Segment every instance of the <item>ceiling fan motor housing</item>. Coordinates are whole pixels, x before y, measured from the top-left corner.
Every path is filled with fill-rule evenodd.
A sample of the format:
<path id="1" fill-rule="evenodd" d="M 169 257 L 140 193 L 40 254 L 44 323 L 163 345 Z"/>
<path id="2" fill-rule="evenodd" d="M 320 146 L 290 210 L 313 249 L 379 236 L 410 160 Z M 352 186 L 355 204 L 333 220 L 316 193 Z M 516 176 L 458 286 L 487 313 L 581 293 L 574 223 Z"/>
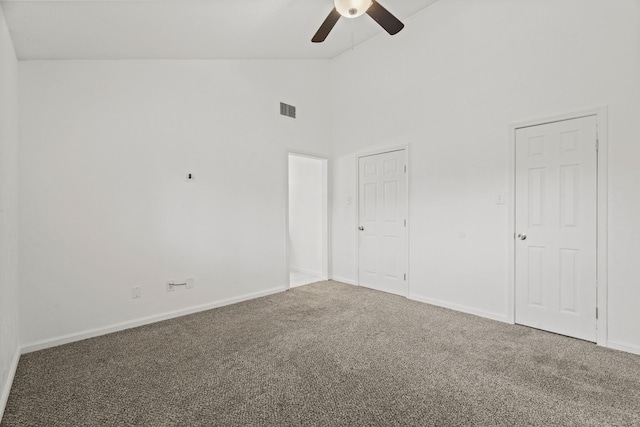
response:
<path id="1" fill-rule="evenodd" d="M 324 41 L 341 17 L 352 18 L 358 17 L 366 13 L 391 35 L 397 34 L 405 26 L 402 22 L 375 0 L 334 0 L 334 7 L 329 14 L 313 37 L 311 42 L 320 43 Z"/>
<path id="2" fill-rule="evenodd" d="M 338 12 L 343 16 L 349 18 L 355 18 L 360 16 L 365 13 L 372 4 L 372 0 L 334 0 L 335 7 Z"/>

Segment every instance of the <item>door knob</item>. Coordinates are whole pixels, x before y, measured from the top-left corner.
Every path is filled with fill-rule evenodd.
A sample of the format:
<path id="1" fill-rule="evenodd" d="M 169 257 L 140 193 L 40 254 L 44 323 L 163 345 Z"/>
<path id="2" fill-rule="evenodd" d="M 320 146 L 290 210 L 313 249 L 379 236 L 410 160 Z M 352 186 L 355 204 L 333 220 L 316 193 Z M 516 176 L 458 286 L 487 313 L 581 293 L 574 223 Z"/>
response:
<path id="1" fill-rule="evenodd" d="M 364 231 L 364 227 L 363 226 L 359 226 L 358 228 L 360 231 Z"/>
<path id="2" fill-rule="evenodd" d="M 527 236 L 526 234 L 521 233 L 517 235 L 518 239 L 522 240 L 526 240 Z"/>

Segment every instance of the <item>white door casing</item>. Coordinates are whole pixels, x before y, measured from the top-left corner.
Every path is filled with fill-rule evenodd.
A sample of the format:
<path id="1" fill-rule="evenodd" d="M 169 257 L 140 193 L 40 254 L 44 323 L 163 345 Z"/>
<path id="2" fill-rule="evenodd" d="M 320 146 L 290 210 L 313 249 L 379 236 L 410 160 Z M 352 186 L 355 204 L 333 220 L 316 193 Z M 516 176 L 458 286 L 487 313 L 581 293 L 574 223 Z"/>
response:
<path id="1" fill-rule="evenodd" d="M 407 175 L 406 171 L 407 159 L 406 149 L 359 157 L 358 164 L 358 284 L 370 288 L 404 296 L 408 294 L 407 276 Z"/>
<path id="2" fill-rule="evenodd" d="M 590 341 L 596 342 L 597 224 L 597 115 L 516 129 L 515 163 L 515 322 L 521 324 Z"/>

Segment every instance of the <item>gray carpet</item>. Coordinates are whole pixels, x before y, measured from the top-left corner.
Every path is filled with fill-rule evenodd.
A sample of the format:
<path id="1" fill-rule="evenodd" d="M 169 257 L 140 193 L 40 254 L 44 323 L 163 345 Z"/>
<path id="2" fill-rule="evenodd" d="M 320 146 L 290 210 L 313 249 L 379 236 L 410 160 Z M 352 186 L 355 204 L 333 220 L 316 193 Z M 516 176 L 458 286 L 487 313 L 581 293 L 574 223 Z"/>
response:
<path id="1" fill-rule="evenodd" d="M 640 425 L 640 357 L 603 348 L 588 343 L 528 328 L 509 325 L 416 302 L 399 297 L 334 282 L 320 282 L 283 293 L 21 356 L 2 426 L 130 425 L 163 426 L 348 426 L 560 425 L 567 426 Z"/>

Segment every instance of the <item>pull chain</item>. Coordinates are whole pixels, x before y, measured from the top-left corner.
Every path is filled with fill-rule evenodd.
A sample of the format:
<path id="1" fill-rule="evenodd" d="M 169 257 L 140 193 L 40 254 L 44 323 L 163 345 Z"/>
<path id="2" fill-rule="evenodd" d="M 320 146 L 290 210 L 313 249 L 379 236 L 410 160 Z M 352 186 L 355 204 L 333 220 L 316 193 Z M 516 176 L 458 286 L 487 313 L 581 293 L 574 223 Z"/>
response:
<path id="1" fill-rule="evenodd" d="M 349 23 L 351 32 L 351 50 L 354 50 L 355 46 L 355 40 L 354 29 L 354 25 L 353 23 L 354 19 L 349 19 Z"/>

